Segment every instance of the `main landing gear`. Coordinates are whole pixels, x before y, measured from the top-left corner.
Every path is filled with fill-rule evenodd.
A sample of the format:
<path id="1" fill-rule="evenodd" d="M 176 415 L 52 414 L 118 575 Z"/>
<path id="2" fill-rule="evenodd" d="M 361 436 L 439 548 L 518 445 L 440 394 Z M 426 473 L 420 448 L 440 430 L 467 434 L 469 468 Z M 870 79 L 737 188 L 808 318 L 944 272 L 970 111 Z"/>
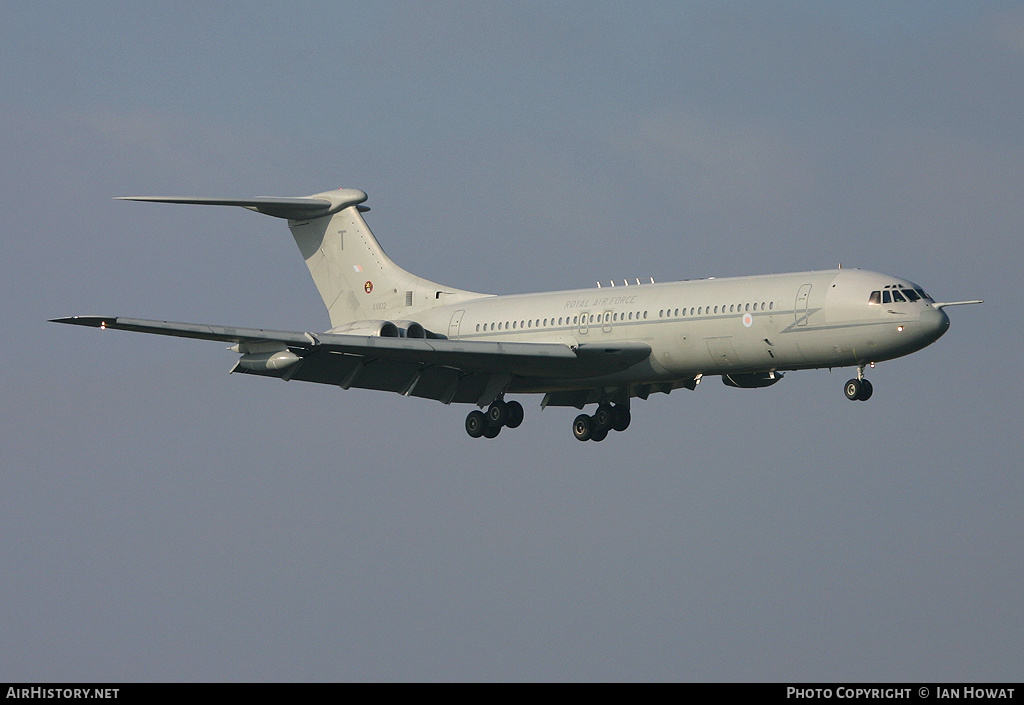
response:
<path id="1" fill-rule="evenodd" d="M 863 366 L 858 367 L 858 374 L 857 378 L 848 380 L 844 387 L 844 392 L 847 398 L 852 401 L 865 401 L 869 399 L 873 392 L 873 387 L 871 383 L 863 377 Z"/>
<path id="2" fill-rule="evenodd" d="M 489 406 L 486 412 L 475 410 L 469 413 L 465 422 L 466 431 L 472 438 L 493 438 L 497 436 L 503 427 L 516 428 L 521 424 L 524 418 L 524 411 L 522 405 L 516 401 L 507 402 L 502 399 L 498 399 Z"/>
<path id="3" fill-rule="evenodd" d="M 576 438 L 581 441 L 593 440 L 599 442 L 605 439 L 611 430 L 624 431 L 630 425 L 631 417 L 629 409 L 623 405 L 613 405 L 605 403 L 599 405 L 597 410 L 593 416 L 582 414 L 576 417 L 573 423 L 573 433 Z"/>
<path id="4" fill-rule="evenodd" d="M 524 418 L 524 410 L 519 402 L 499 399 L 490 404 L 486 411 L 474 410 L 466 416 L 465 427 L 468 435 L 474 438 L 495 438 L 503 427 L 516 428 L 521 424 Z M 630 424 L 631 415 L 628 407 L 624 404 L 613 405 L 609 403 L 602 403 L 598 407 L 594 415 L 581 414 L 573 421 L 573 434 L 579 441 L 603 441 L 610 431 L 625 431 Z"/>

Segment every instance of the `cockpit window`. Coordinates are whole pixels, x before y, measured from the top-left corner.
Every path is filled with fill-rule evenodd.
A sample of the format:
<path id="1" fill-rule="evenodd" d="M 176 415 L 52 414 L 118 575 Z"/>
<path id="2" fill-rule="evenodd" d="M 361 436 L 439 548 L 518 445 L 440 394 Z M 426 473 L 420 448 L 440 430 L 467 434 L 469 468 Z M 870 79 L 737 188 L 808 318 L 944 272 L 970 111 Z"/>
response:
<path id="1" fill-rule="evenodd" d="M 872 291 L 869 298 L 869 304 L 887 304 L 895 302 L 915 302 L 920 300 L 931 301 L 931 299 L 922 289 L 909 287 L 901 288 L 900 285 L 892 284 L 881 290 Z"/>

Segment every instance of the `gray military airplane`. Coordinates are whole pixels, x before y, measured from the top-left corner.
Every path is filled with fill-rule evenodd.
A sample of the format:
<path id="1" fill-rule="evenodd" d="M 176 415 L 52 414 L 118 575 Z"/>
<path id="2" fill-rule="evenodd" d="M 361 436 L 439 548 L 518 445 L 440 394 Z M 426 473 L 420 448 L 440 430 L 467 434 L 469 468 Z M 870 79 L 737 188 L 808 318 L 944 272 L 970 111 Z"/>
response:
<path id="1" fill-rule="evenodd" d="M 120 200 L 237 206 L 286 220 L 329 313 L 331 329 L 324 333 L 278 331 L 105 316 L 73 316 L 53 322 L 228 342 L 241 357 L 231 372 L 384 391 L 480 407 L 468 414 L 464 426 L 471 437 L 495 438 L 503 427 L 518 428 L 525 414 L 519 401 L 505 401 L 506 394 L 545 394 L 540 406 L 597 407 L 594 415 L 579 414 L 571 426 L 576 439 L 602 441 L 611 430 L 622 431 L 630 424 L 630 400 L 682 388 L 693 390 L 705 376 L 719 376 L 726 385 L 742 388 L 767 387 L 779 381 L 787 370 L 856 366 L 857 373 L 843 389 L 849 400 L 866 400 L 873 394 L 864 367 L 918 351 L 944 335 L 950 322 L 943 308 L 982 301 L 935 302 L 918 285 L 899 277 L 856 269 L 846 269 L 660 283 L 628 282 L 590 289 L 498 296 L 465 291 L 428 281 L 403 270 L 388 258 L 362 218 L 366 193 L 356 189 L 340 189 L 300 198 L 223 199 L 167 197 L 126 197 Z"/>

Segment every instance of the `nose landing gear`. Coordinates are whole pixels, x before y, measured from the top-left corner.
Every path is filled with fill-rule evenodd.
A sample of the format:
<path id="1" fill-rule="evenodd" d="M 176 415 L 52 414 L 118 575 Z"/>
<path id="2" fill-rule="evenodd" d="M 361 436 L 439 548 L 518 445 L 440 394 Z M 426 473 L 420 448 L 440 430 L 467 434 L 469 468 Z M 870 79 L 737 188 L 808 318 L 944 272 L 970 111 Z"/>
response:
<path id="1" fill-rule="evenodd" d="M 863 377 L 864 366 L 858 368 L 858 374 L 857 378 L 847 381 L 844 387 L 845 396 L 852 401 L 865 401 L 869 399 L 873 392 L 873 387 L 871 383 Z"/>

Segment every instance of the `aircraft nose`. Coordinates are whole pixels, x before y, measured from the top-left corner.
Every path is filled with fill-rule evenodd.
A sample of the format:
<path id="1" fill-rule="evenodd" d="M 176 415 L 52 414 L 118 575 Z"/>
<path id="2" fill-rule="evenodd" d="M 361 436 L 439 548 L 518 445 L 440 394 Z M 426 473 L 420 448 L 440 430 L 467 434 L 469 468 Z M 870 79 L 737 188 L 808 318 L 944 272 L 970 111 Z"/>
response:
<path id="1" fill-rule="evenodd" d="M 929 342 L 933 342 L 943 335 L 949 328 L 950 321 L 944 310 L 935 308 L 929 305 L 922 312 L 920 319 L 921 329 L 922 333 L 930 339 Z"/>

